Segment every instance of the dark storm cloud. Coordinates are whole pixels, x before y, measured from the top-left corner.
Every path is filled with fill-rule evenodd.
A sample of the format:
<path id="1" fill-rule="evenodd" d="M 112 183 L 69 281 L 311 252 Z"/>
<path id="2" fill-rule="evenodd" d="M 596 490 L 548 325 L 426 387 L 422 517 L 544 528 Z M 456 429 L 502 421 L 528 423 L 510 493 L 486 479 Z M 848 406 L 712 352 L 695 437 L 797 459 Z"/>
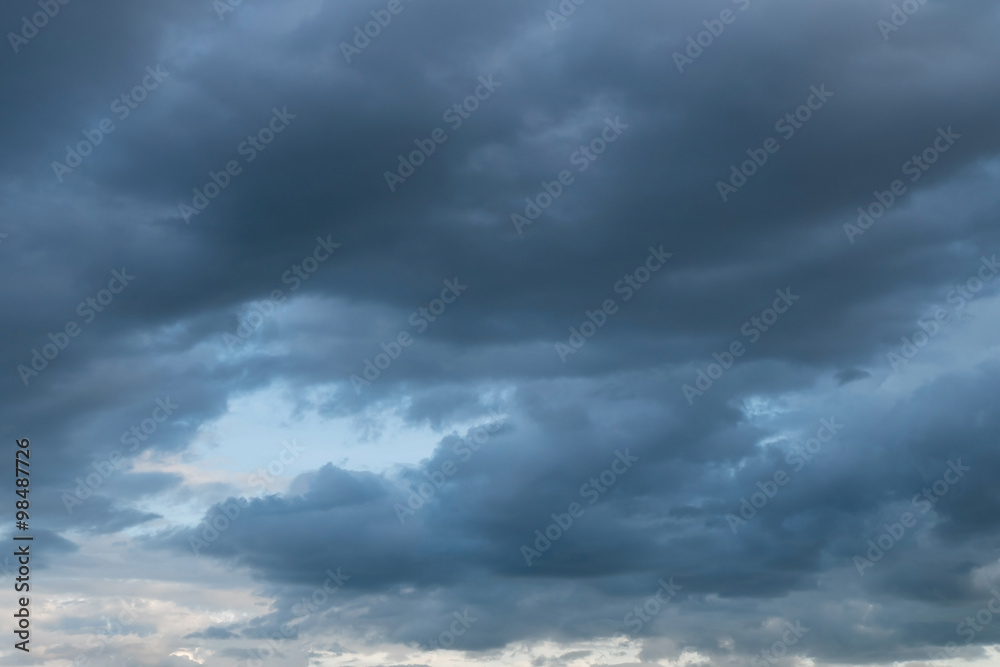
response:
<path id="1" fill-rule="evenodd" d="M 891 3 L 725 3 L 674 8 L 643 1 L 616 8 L 587 2 L 552 31 L 542 3 L 410 2 L 348 65 L 339 45 L 370 18 L 368 3 L 279 4 L 257 0 L 219 19 L 207 1 L 139 9 L 125 3 L 69 4 L 3 65 L 3 86 L 18 104 L 5 106 L 2 159 L 4 311 L 3 436 L 33 438 L 50 527 L 111 534 L 159 517 L 134 507 L 138 499 L 178 488 L 176 475 L 118 470 L 70 515 L 59 500 L 119 448 L 126 455 L 184 451 L 201 425 L 224 412 L 229 398 L 283 381 L 302 410 L 366 420 L 381 407 L 396 408 L 411 423 L 443 428 L 499 409 L 511 420 L 403 524 L 393 507 L 456 454 L 448 437 L 417 468 L 374 474 L 328 464 L 297 479 L 301 493 L 255 499 L 204 553 L 248 565 L 277 599 L 275 611 L 237 628 L 208 628 L 190 638 L 269 637 L 338 566 L 350 577 L 326 614 L 310 614 L 305 629 L 352 625 L 376 637 L 428 647 L 465 608 L 479 619 L 455 647 L 488 650 L 519 639 L 588 639 L 622 632 L 628 612 L 655 592 L 658 578 L 674 576 L 685 588 L 645 629 L 647 660 L 671 654 L 651 638 L 668 637 L 721 660 L 756 654 L 774 641 L 766 617 L 801 618 L 812 630 L 796 650 L 830 662 L 915 660 L 921 646 L 954 641 L 954 619 L 984 597 L 972 574 L 996 560 L 995 362 L 928 381 L 910 396 L 864 400 L 887 371 L 886 352 L 1000 248 L 996 219 L 997 13 L 989 2 L 926 4 L 886 41 L 877 27 Z M 959 456 L 974 469 L 862 578 L 851 561 Z M 735 535 L 725 517 L 787 462 L 786 454 L 832 416 L 845 428 Z M 520 551 L 626 448 L 640 459 L 529 568 Z M 712 361 L 787 288 L 800 297 L 692 407 L 680 390 Z M 170 74 L 60 183 L 51 167 L 157 65 Z M 446 122 L 442 114 L 492 75 L 500 86 L 392 193 L 383 175 Z M 276 289 L 310 312 L 294 321 L 271 317 L 233 352 L 222 337 L 237 332 L 248 302 L 266 299 Z M 553 349 L 610 297 L 620 308 L 565 365 Z M 415 342 L 359 393 L 348 380 L 404 330 Z M 510 221 L 566 168 L 575 179 L 521 235 Z M 83 330 L 26 386 L 17 370 L 72 321 Z M 843 229 L 899 178 L 908 190 L 853 243 Z M 737 17 L 680 73 L 673 57 L 725 7 Z M 724 202 L 716 186 L 771 137 L 781 146 Z M 615 285 L 643 263 L 652 245 L 674 256 L 627 302 Z M 418 332 L 409 317 L 437 297 L 446 278 L 469 286 L 441 317 Z M 121 439 L 168 395 L 182 407 L 134 450 Z M 184 221 L 180 209 L 233 159 L 241 169 L 202 212 Z M 126 268 L 137 278 L 90 322 L 77 308 Z M 314 250 L 318 237 L 342 246 L 294 291 L 285 276 Z M 935 143 L 941 129 L 961 136 L 914 182 L 903 165 Z M 579 172 L 580 146 L 601 135 L 608 119 L 624 125 L 619 138 Z M 776 126 L 819 88 L 833 93 L 791 136 Z M 241 148 L 278 110 L 288 124 L 251 162 Z M 201 527 L 159 533 L 147 546 L 188 552 Z M 867 623 L 882 634 L 858 632 L 850 603 L 857 598 L 879 606 Z M 0 24 L 16 29 L 32 2 L 0 9 Z M 751 414 L 754 400 L 770 401 L 768 417 Z M 315 387 L 333 387 L 326 400 L 306 396 Z"/>
<path id="2" fill-rule="evenodd" d="M 841 385 L 871 377 L 870 373 L 861 369 L 852 368 L 836 372 L 835 378 Z"/>
<path id="3" fill-rule="evenodd" d="M 213 626 L 203 631 L 189 634 L 185 636 L 185 639 L 189 638 L 212 639 L 230 639 L 239 636 L 223 627 Z"/>
<path id="4" fill-rule="evenodd" d="M 902 405 L 897 420 L 913 435 L 880 452 L 871 446 L 884 438 L 877 414 L 853 405 L 854 419 L 814 462 L 796 472 L 782 462 L 783 450 L 753 453 L 749 428 L 734 425 L 745 445 L 728 457 L 719 449 L 714 461 L 744 461 L 735 483 L 720 478 L 715 466 L 703 461 L 684 462 L 682 451 L 664 444 L 682 439 L 667 423 L 662 426 L 660 444 L 633 438 L 640 461 L 632 476 L 624 476 L 598 504 L 586 506 L 577 487 L 609 465 L 605 442 L 615 422 L 574 424 L 568 414 L 559 428 L 549 427 L 544 441 L 515 430 L 481 451 L 401 527 L 390 505 L 408 496 L 386 482 L 383 494 L 364 489 L 374 478 L 329 467 L 310 479 L 310 489 L 301 498 L 259 500 L 212 545 L 221 558 L 233 556 L 276 581 L 315 586 L 334 564 L 350 576 L 335 606 L 351 617 L 362 599 L 369 605 L 367 613 L 355 621 L 361 627 L 384 627 L 388 637 L 425 644 L 435 633 L 432 621 L 401 623 L 404 618 L 446 617 L 451 610 L 467 607 L 486 621 L 465 639 L 462 648 L 484 648 L 504 643 L 514 636 L 579 638 L 595 632 L 620 631 L 627 611 L 650 595 L 658 577 L 673 576 L 684 586 L 677 604 L 708 609 L 727 632 L 737 632 L 747 612 L 763 613 L 777 597 L 819 591 L 815 578 L 830 570 L 872 600 L 907 599 L 951 607 L 974 602 L 983 593 L 970 584 L 970 569 L 993 561 L 985 551 L 976 564 L 972 553 L 996 540 L 991 523 L 980 523 L 967 548 L 935 534 L 968 498 L 991 486 L 988 472 L 995 464 L 979 430 L 951 430 L 950 441 L 926 440 L 920 435 L 956 406 Z M 883 522 L 898 521 L 900 504 L 921 517 L 920 531 L 895 547 L 889 560 L 858 578 L 850 558 L 867 550 L 866 538 L 878 536 Z M 794 479 L 734 537 L 722 515 L 739 510 L 741 496 L 748 496 L 780 466 Z M 528 569 L 518 548 L 535 541 L 532 529 L 544 527 L 574 499 L 587 507 L 585 515 Z M 975 470 L 925 518 L 910 499 L 941 475 L 958 456 Z M 991 379 L 951 380 L 956 403 L 978 412 L 992 394 Z M 684 633 L 683 638 L 710 652 L 721 630 Z M 569 628 L 545 621 L 563 612 L 568 594 L 580 618 Z M 552 590 L 532 612 L 514 612 L 518 598 Z M 303 590 L 289 593 L 273 622 L 288 622 Z M 846 653 L 844 644 L 812 645 L 810 651 L 832 660 Z M 834 622 L 805 607 L 799 612 L 808 627 L 827 627 Z M 696 499 L 703 511 L 672 518 L 665 510 Z M 926 635 L 902 629 L 897 651 L 924 642 Z M 606 403 L 629 412 L 626 401 L 590 396 L 588 403 L 598 414 Z M 947 608 L 934 615 L 938 634 L 944 637 L 954 612 Z M 716 430 L 695 437 L 702 448 L 727 437 Z M 449 448 L 442 447 L 421 469 L 437 471 Z M 388 601 L 373 606 L 367 595 L 374 591 L 393 592 Z M 555 593 L 578 577 L 589 583 L 584 589 Z M 559 435 L 573 442 L 573 460 L 566 459 Z M 926 572 L 936 571 L 933 596 L 926 595 Z M 274 538 L 263 548 L 254 535 L 261 529 Z M 179 549 L 197 531 L 175 536 Z M 919 469 L 899 465 L 900 459 L 920 461 Z M 858 654 L 859 659 L 885 659 L 885 655 Z M 494 590 L 487 582 L 495 577 L 505 582 Z M 416 586 L 418 593 L 401 594 L 404 586 Z M 652 411 L 634 413 L 652 422 Z M 736 604 L 741 599 L 754 602 L 750 608 Z"/>

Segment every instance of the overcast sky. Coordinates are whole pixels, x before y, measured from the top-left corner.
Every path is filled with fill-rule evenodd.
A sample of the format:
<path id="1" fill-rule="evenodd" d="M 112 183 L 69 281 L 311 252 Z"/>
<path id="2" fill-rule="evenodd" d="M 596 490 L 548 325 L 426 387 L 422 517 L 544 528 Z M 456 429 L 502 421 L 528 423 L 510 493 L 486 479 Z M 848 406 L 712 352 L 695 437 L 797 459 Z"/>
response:
<path id="1" fill-rule="evenodd" d="M 1000 7 L 988 0 L 724 0 L 680 2 L 572 0 L 174 0 L 162 3 L 13 0 L 0 7 L 0 86 L 0 309 L 3 313 L 0 427 L 10 455 L 17 437 L 31 440 L 32 652 L 17 651 L 7 624 L 0 663 L 52 667 L 532 666 L 799 667 L 1000 663 L 1000 455 L 998 451 L 1000 214 Z M 2 556 L 3 610 L 15 608 L 13 555 Z M 12 545 L 15 496 L 8 495 L 0 537 Z"/>

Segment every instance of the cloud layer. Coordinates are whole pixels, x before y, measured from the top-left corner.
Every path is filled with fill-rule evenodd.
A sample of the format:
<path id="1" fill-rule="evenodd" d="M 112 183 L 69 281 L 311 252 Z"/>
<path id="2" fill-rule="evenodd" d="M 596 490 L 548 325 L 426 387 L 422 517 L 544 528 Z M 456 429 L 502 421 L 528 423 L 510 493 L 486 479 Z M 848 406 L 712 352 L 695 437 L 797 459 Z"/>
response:
<path id="1" fill-rule="evenodd" d="M 234 666 L 265 657 L 277 664 L 440 664 L 456 651 L 506 664 L 790 664 L 797 655 L 821 665 L 924 661 L 941 654 L 989 661 L 1000 630 L 982 613 L 999 585 L 995 431 L 998 215 L 997 6 L 987 2 L 721 2 L 710 5 L 551 3 L 186 1 L 140 8 L 117 0 L 94 6 L 70 2 L 32 25 L 39 4 L 18 1 L 0 10 L 8 34 L 0 147 L 0 267 L 4 280 L 2 430 L 33 442 L 39 551 L 54 594 L 39 612 L 41 663 L 56 665 L 83 653 L 107 664 Z M 111 633 L 118 596 L 138 610 Z"/>

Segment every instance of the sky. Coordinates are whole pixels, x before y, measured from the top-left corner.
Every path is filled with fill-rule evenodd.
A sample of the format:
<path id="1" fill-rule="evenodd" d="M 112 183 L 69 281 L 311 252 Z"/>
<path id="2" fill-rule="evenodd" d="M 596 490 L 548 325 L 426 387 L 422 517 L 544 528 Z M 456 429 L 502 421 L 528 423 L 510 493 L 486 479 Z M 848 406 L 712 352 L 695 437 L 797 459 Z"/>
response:
<path id="1" fill-rule="evenodd" d="M 7 616 L 0 663 L 46 667 L 396 667 L 474 665 L 530 667 L 792 667 L 1000 665 L 1000 487 L 998 483 L 1000 126 L 997 122 L 1000 7 L 984 0 L 693 1 L 188 0 L 154 3 L 13 0 L 0 7 L 0 81 L 7 103 L 0 105 L 0 426 L 8 458 L 30 450 L 30 495 L 15 496 L 21 474 L 4 465 L 0 569 L 4 615 L 30 609 L 30 651 Z M 30 591 L 16 593 L 15 536 L 31 535 Z M 26 496 L 30 528 L 16 528 L 16 502 Z"/>

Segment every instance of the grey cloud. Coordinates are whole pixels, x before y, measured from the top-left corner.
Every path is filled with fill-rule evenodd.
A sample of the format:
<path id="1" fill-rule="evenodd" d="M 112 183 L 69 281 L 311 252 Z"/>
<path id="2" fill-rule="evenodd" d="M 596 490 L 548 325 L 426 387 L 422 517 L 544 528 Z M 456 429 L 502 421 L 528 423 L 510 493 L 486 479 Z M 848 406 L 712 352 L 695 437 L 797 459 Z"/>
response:
<path id="1" fill-rule="evenodd" d="M 743 663 L 776 640 L 765 618 L 801 619 L 815 629 L 792 651 L 828 665 L 918 660 L 955 637 L 956 621 L 988 596 L 974 574 L 996 560 L 995 359 L 960 337 L 982 326 L 996 282 L 960 302 L 954 294 L 998 251 L 996 13 L 990 2 L 928 2 L 886 41 L 877 28 L 893 3 L 723 3 L 717 7 L 584 3 L 553 31 L 545 14 L 559 3 L 412 2 L 348 64 L 340 47 L 374 10 L 368 3 L 279 3 L 256 0 L 219 19 L 210 3 L 67 5 L 0 68 L 8 98 L 0 147 L 0 275 L 5 279 L 0 427 L 6 439 L 32 438 L 38 543 L 55 555 L 74 552 L 79 537 L 130 532 L 145 549 L 187 554 L 200 526 L 177 526 L 168 515 L 187 502 L 236 503 L 236 488 L 164 472 L 132 472 L 136 456 L 191 456 L 200 432 L 239 398 L 282 386 L 300 416 L 351 419 L 354 439 L 374 448 L 390 416 L 440 437 L 416 465 L 366 472 L 343 463 L 333 435 L 326 460 L 301 473 L 287 492 L 253 499 L 202 556 L 246 566 L 275 605 L 246 623 L 191 632 L 191 642 L 265 638 L 296 616 L 295 606 L 339 566 L 351 578 L 301 634 L 347 628 L 425 650 L 466 607 L 480 618 L 455 646 L 482 655 L 518 641 L 612 638 L 663 577 L 676 577 L 684 591 L 643 628 L 641 660 L 658 661 L 694 646 L 715 664 Z M 958 457 L 973 468 L 862 578 L 851 560 L 892 521 Z M 50 164 L 112 112 L 109 104 L 158 64 L 170 75 L 59 184 Z M 640 457 L 529 569 L 519 552 L 607 468 L 620 448 Z M 893 374 L 887 356 L 940 306 L 954 317 L 902 373 Z M 475 455 L 460 461 L 455 438 L 492 408 L 511 417 Z M 394 193 L 383 176 L 439 126 L 449 136 Z M 118 449 L 126 464 L 70 514 L 61 499 Z M 791 479 L 734 534 L 726 518 L 780 469 Z M 231 160 L 242 168 L 188 225 L 177 210 Z M 691 406 L 681 391 L 736 341 L 747 349 Z M 737 17 L 680 73 L 673 59 L 724 7 Z M 619 307 L 564 365 L 555 351 L 609 297 Z M 519 236 L 511 221 L 565 169 L 575 178 Z M 454 130 L 442 115 L 492 73 L 502 85 Z M 402 332 L 414 339 L 362 392 L 348 381 Z M 907 190 L 852 243 L 844 229 L 897 179 Z M 781 145 L 724 203 L 716 188 L 771 137 Z M 125 266 L 137 278 L 91 321 L 77 309 Z M 798 471 L 787 457 L 832 416 L 845 427 Z M 26 386 L 18 371 L 72 322 L 82 329 Z M 423 329 L 410 319 L 456 277 L 470 289 Z M 168 395 L 182 407 L 132 450 L 123 438 Z M 250 161 L 239 146 L 285 107 L 296 118 Z M 629 127 L 582 171 L 574 159 L 611 116 Z M 451 461 L 458 469 L 402 524 L 394 509 Z M 628 297 L 621 283 L 661 244 L 674 257 Z M 834 94 L 789 136 L 775 124 L 806 101 L 816 85 Z M 276 288 L 284 301 L 232 350 L 225 341 Z M 908 173 L 905 164 L 934 143 L 940 127 L 962 136 L 927 169 Z M 766 329 L 756 327 L 781 288 L 801 298 Z M 22 1 L 0 9 L 0 24 L 14 31 L 36 4 Z M 342 245 L 313 272 L 305 264 L 319 236 Z M 971 656 L 999 632 L 989 625 L 965 650 Z M 856 600 L 872 605 L 865 632 L 858 630 Z M 942 369 L 941 358 L 972 360 Z"/>

